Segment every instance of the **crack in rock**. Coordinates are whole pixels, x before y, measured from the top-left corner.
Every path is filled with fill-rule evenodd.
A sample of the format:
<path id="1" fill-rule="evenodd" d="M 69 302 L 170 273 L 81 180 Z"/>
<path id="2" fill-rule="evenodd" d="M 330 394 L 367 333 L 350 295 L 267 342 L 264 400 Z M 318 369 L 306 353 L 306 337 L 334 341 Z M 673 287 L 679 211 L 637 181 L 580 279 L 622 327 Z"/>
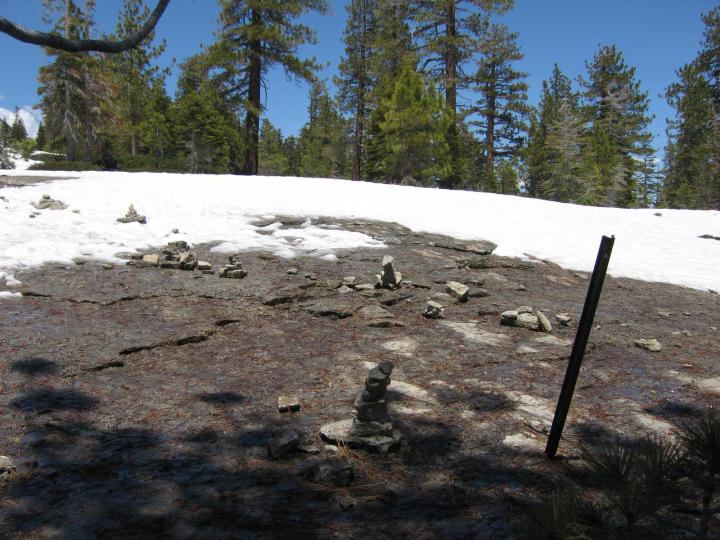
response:
<path id="1" fill-rule="evenodd" d="M 122 356 L 128 355 L 147 350 L 152 350 L 158 348 L 169 346 L 183 346 L 189 344 L 204 342 L 209 339 L 209 337 L 217 332 L 214 330 L 209 330 L 201 334 L 193 335 L 174 340 L 169 340 L 158 342 L 148 345 L 143 345 L 131 347 L 121 350 L 118 354 Z"/>
<path id="2" fill-rule="evenodd" d="M 53 296 L 48 294 L 40 293 L 33 291 L 25 291 L 20 294 L 25 297 L 47 298 L 57 302 L 67 302 L 77 304 L 86 304 L 97 305 L 105 307 L 125 302 L 139 300 L 148 300 L 160 298 L 164 296 L 173 297 L 190 296 L 192 295 L 135 295 L 125 296 L 111 300 L 105 301 L 100 301 L 88 299 L 79 299 Z"/>

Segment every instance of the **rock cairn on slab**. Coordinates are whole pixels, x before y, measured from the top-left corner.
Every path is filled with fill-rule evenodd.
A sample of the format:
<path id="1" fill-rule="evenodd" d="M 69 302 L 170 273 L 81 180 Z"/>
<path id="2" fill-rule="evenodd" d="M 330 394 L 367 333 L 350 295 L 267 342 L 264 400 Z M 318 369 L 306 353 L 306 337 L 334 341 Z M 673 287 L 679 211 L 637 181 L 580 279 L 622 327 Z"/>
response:
<path id="1" fill-rule="evenodd" d="M 229 255 L 228 258 L 228 263 L 221 268 L 219 272 L 219 277 L 224 278 L 228 278 L 241 279 L 247 276 L 247 271 L 243 269 L 242 263 L 236 259 L 235 255 Z"/>
<path id="2" fill-rule="evenodd" d="M 545 314 L 538 310 L 534 310 L 531 306 L 521 306 L 514 310 L 505 311 L 501 315 L 501 319 L 500 323 L 505 326 L 519 327 L 535 331 L 539 331 L 548 333 L 552 332 L 552 327 L 549 320 Z"/>
<path id="3" fill-rule="evenodd" d="M 376 288 L 381 288 L 393 290 L 398 288 L 402 280 L 402 277 L 401 273 L 396 271 L 394 267 L 394 257 L 389 255 L 385 255 L 382 260 L 382 270 L 380 274 L 376 276 Z"/>
<path id="4" fill-rule="evenodd" d="M 39 210 L 49 209 L 52 210 L 61 210 L 65 209 L 69 206 L 61 201 L 52 199 L 48 194 L 44 194 L 38 202 L 33 204 L 34 207 Z"/>
<path id="5" fill-rule="evenodd" d="M 357 415 L 353 423 L 353 433 L 360 436 L 379 435 L 392 435 L 392 425 L 389 421 L 385 397 L 386 389 L 391 381 L 390 376 L 394 365 L 390 362 L 382 362 L 370 370 L 363 389 L 356 398 L 354 405 Z"/>
<path id="6" fill-rule="evenodd" d="M 139 215 L 131 203 L 125 216 L 117 219 L 118 222 L 125 223 L 137 222 L 141 224 L 146 224 L 147 222 L 146 216 Z"/>
<path id="7" fill-rule="evenodd" d="M 363 389 L 357 396 L 354 405 L 356 415 L 354 419 L 343 420 L 322 426 L 320 431 L 323 438 L 332 443 L 344 443 L 352 447 L 357 447 L 385 453 L 399 444 L 402 439 L 400 432 L 394 428 L 388 414 L 386 398 L 386 390 L 391 381 L 390 376 L 394 367 L 391 362 L 382 362 L 370 370 Z"/>

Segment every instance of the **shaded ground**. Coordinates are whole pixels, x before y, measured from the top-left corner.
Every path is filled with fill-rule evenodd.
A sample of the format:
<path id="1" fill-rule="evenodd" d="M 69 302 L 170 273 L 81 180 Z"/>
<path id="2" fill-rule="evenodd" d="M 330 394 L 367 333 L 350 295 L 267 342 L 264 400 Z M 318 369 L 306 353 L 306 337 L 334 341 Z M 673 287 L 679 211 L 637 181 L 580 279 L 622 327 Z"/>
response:
<path id="1" fill-rule="evenodd" d="M 257 252 L 240 254 L 249 275 L 241 280 L 218 278 L 217 271 L 227 257 L 210 251 L 211 245 L 192 246 L 194 254 L 213 263 L 216 274 L 82 262 L 70 268 L 53 265 L 17 274 L 24 297 L 1 300 L 0 337 L 1 378 L 0 453 L 13 458 L 18 470 L 2 479 L 0 530 L 5 537 L 124 538 L 368 537 L 377 538 L 507 538 L 524 505 L 561 483 L 566 466 L 578 458 L 580 447 L 597 444 L 615 433 L 672 432 L 675 423 L 715 400 L 720 392 L 718 295 L 669 285 L 608 278 L 560 449 L 563 459 L 546 461 L 543 451 L 589 278 L 542 261 L 531 263 L 484 255 L 454 239 L 415 233 L 396 225 L 362 221 L 339 224 L 384 240 L 388 249 L 347 251 L 331 262 L 308 257 L 288 260 Z M 351 416 L 352 402 L 371 366 L 386 359 L 396 364 L 389 391 L 393 421 L 406 437 L 399 451 L 384 456 L 326 446 L 319 438 L 320 425 Z M 395 255 L 397 270 L 414 283 L 393 291 L 339 291 L 337 280 L 356 275 L 356 283 L 372 283 L 385 253 Z M 444 298 L 445 320 L 422 318 L 427 299 L 451 280 L 485 288 L 490 295 L 462 303 Z M 554 324 L 552 335 L 499 325 L 500 312 L 523 305 L 542 310 Z M 268 458 L 267 442 L 288 428 L 301 433 L 301 449 L 281 461 Z M 360 308 L 380 304 L 403 327 L 370 327 Z M 319 464 L 332 471 L 349 464 L 355 476 L 347 486 L 344 480 L 317 474 Z M 278 413 L 276 401 L 281 394 L 299 397 L 300 413 Z M 342 319 L 312 315 L 310 306 L 319 304 L 353 313 Z M 657 338 L 664 347 L 654 354 L 633 346 L 639 338 Z M 555 324 L 554 315 L 565 311 L 572 316 L 570 327 Z M 290 303 L 264 305 L 272 294 L 291 298 Z"/>

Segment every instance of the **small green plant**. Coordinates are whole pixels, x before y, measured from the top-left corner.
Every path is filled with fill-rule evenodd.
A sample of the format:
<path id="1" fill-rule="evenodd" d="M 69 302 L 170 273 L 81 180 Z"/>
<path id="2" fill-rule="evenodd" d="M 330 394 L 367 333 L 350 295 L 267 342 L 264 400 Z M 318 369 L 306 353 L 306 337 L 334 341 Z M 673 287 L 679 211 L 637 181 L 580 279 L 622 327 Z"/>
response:
<path id="1" fill-rule="evenodd" d="M 543 499 L 540 503 L 529 508 L 517 530 L 518 534 L 523 538 L 543 540 L 581 540 L 599 537 L 600 529 L 595 525 L 599 521 L 600 509 L 584 500 L 574 491 L 567 489 L 558 489 Z"/>
<path id="2" fill-rule="evenodd" d="M 720 507 L 711 507 L 715 495 L 720 473 L 720 413 L 717 406 L 712 406 L 700 417 L 681 426 L 680 439 L 687 459 L 685 463 L 687 476 L 700 484 L 702 496 L 699 527 L 694 531 L 700 539 L 709 539 L 709 526 L 711 515 L 720 512 Z"/>
<path id="3" fill-rule="evenodd" d="M 647 437 L 637 441 L 617 438 L 613 444 L 584 453 L 584 457 L 593 475 L 602 487 L 603 493 L 609 510 L 622 516 L 621 527 L 629 534 L 640 519 L 651 516 L 665 505 L 672 503 L 676 495 L 674 484 L 679 475 L 682 458 L 681 450 L 676 444 L 664 442 L 654 437 Z"/>

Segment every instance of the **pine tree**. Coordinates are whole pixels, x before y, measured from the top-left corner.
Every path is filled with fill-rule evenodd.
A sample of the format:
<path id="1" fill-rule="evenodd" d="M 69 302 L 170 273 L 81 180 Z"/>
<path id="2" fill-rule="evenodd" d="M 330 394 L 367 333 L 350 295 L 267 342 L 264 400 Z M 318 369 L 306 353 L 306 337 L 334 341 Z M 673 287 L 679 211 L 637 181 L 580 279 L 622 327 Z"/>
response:
<path id="1" fill-rule="evenodd" d="M 525 119 L 529 111 L 526 101 L 528 84 L 523 80 L 527 74 L 516 71 L 512 68 L 512 63 L 524 58 L 517 45 L 517 34 L 509 32 L 506 26 L 491 24 L 481 40 L 482 55 L 478 62 L 478 71 L 474 78 L 475 88 L 481 95 L 472 111 L 479 118 L 470 123 L 478 128 L 483 141 L 484 153 L 484 168 L 479 188 L 484 190 L 497 191 L 499 187 L 495 172 L 495 161 L 499 158 L 513 158 L 517 156 L 524 140 L 523 134 L 526 130 Z"/>
<path id="2" fill-rule="evenodd" d="M 218 90 L 207 84 L 198 92 L 191 92 L 179 98 L 176 108 L 179 135 L 185 147 L 186 169 L 189 173 L 226 173 L 233 169 L 233 161 L 238 159 L 238 149 L 242 148 L 239 140 L 240 135 L 233 117 Z"/>
<path id="3" fill-rule="evenodd" d="M 663 189 L 663 204 L 672 207 L 705 208 L 720 208 L 720 7 L 702 16 L 706 26 L 700 53 L 694 61 L 677 71 L 679 80 L 668 87 L 666 94 L 667 101 L 675 110 L 675 118 L 668 121 L 668 144 L 666 148 Z"/>
<path id="4" fill-rule="evenodd" d="M 291 0 L 284 2 L 269 0 L 219 0 L 221 11 L 219 20 L 221 27 L 218 33 L 219 40 L 214 47 L 215 58 L 221 71 L 219 78 L 223 95 L 238 113 L 244 107 L 245 117 L 246 152 L 242 170 L 246 174 L 258 174 L 258 149 L 261 112 L 262 114 L 261 93 L 263 77 L 272 66 L 279 65 L 289 74 L 301 80 L 312 81 L 319 66 L 311 59 L 302 59 L 297 56 L 297 50 L 300 45 L 315 42 L 315 34 L 309 27 L 295 22 L 295 18 L 308 11 L 327 12 L 328 7 L 325 0 Z"/>
<path id="5" fill-rule="evenodd" d="M 702 18 L 706 26 L 704 33 L 704 39 L 698 59 L 701 68 L 710 84 L 714 103 L 716 110 L 720 110 L 720 7 L 716 7 L 708 13 L 703 15 Z"/>
<path id="6" fill-rule="evenodd" d="M 301 176 L 316 177 L 327 177 L 334 178 L 347 176 L 350 172 L 349 168 L 350 158 L 349 154 L 348 123 L 340 114 L 336 102 L 329 96 L 325 83 L 317 82 L 311 87 L 309 105 L 309 122 L 301 129 L 298 145 L 301 158 L 300 172 Z"/>
<path id="7" fill-rule="evenodd" d="M 713 140 L 718 140 L 713 117 L 717 118 L 712 96 L 712 88 L 698 62 L 693 62 L 678 70 L 679 81 L 669 86 L 666 95 L 669 103 L 676 111 L 675 119 L 668 121 L 668 143 L 665 154 L 665 174 L 663 192 L 663 201 L 666 206 L 684 208 L 711 208 L 717 206 L 720 192 L 716 191 L 718 174 L 713 175 Z"/>
<path id="8" fill-rule="evenodd" d="M 369 115 L 366 134 L 365 167 L 365 176 L 372 180 L 386 181 L 388 177 L 383 164 L 386 157 L 386 149 L 383 130 L 381 123 L 385 120 L 386 106 L 392 98 L 403 65 L 407 63 L 415 63 L 417 59 L 413 52 L 412 37 L 408 23 L 411 18 L 411 3 L 394 0 L 378 0 L 371 41 L 371 53 L 368 64 L 369 79 L 375 82 L 368 103 Z"/>
<path id="9" fill-rule="evenodd" d="M 347 7 L 348 19 L 344 33 L 345 53 L 338 67 L 340 74 L 333 79 L 338 88 L 338 100 L 343 110 L 353 115 L 353 160 L 351 177 L 356 180 L 360 179 L 364 168 L 366 135 L 370 111 L 370 100 L 374 85 L 370 72 L 370 63 L 372 52 L 373 34 L 375 27 L 375 12 L 377 8 L 377 0 L 352 0 Z"/>
<path id="10" fill-rule="evenodd" d="M 148 151 L 151 157 L 154 169 L 161 169 L 164 160 L 171 159 L 176 151 L 176 134 L 174 112 L 170 98 L 166 95 L 163 80 L 155 80 L 148 101 L 145 108 L 146 112 L 138 127 L 139 138 L 142 147 Z"/>
<path id="11" fill-rule="evenodd" d="M 481 39 L 483 31 L 489 24 L 491 15 L 503 13 L 512 8 L 515 0 L 421 0 L 416 3 L 414 27 L 413 33 L 419 47 L 422 69 L 437 86 L 444 90 L 446 106 L 453 119 L 448 135 L 453 170 L 444 180 L 443 187 L 457 187 L 464 173 L 462 154 L 458 137 L 461 130 L 462 115 L 458 109 L 458 92 L 469 87 L 472 79 L 465 74 L 465 66 L 483 47 Z"/>
<path id="12" fill-rule="evenodd" d="M 547 158 L 547 167 L 545 171 L 545 177 L 539 187 L 539 192 L 543 198 L 564 202 L 587 203 L 592 199 L 591 186 L 584 181 L 585 171 L 585 166 L 582 154 L 582 140 L 583 122 L 577 111 L 576 105 L 568 96 L 561 101 L 547 132 L 545 154 Z"/>
<path id="13" fill-rule="evenodd" d="M 528 135 L 528 143 L 524 151 L 524 158 L 527 168 L 527 182 L 526 189 L 529 195 L 545 197 L 542 186 L 547 182 L 550 176 L 550 167 L 555 158 L 548 146 L 547 138 L 552 127 L 556 122 L 562 105 L 566 104 L 566 114 L 573 110 L 579 117 L 579 95 L 573 91 L 570 79 L 563 74 L 556 63 L 550 78 L 551 79 L 543 81 L 541 99 L 537 109 L 531 111 Z"/>
<path id="14" fill-rule="evenodd" d="M 40 83 L 38 93 L 41 97 L 41 107 L 53 149 L 62 149 L 63 143 L 67 161 L 74 161 L 77 157 L 76 152 L 78 145 L 84 139 L 83 121 L 87 111 L 86 102 L 86 84 L 85 75 L 88 56 L 47 49 L 46 53 L 53 58 L 51 63 L 40 68 L 38 79 Z M 75 39 L 85 36 L 90 22 L 73 0 L 42 0 L 46 10 L 45 21 L 52 23 L 53 14 L 60 13 L 53 30 L 68 38 Z"/>
<path id="15" fill-rule="evenodd" d="M 26 128 L 22 119 L 19 114 L 19 111 L 16 107 L 16 111 L 13 123 L 10 129 L 10 140 L 13 142 L 19 142 L 24 140 L 28 137 Z"/>
<path id="16" fill-rule="evenodd" d="M 11 139 L 11 127 L 4 117 L 0 119 L 0 146 L 4 147 L 9 146 Z"/>
<path id="17" fill-rule="evenodd" d="M 271 122 L 266 118 L 264 118 L 261 126 L 259 142 L 259 174 L 270 176 L 280 176 L 288 174 L 288 157 L 285 152 L 284 140 L 281 131 L 273 126 Z"/>
<path id="18" fill-rule="evenodd" d="M 137 47 L 118 55 L 106 55 L 105 64 L 112 74 L 114 115 L 121 136 L 127 140 L 127 151 L 133 158 L 138 155 L 141 135 L 141 125 L 146 115 L 153 87 L 157 85 L 162 85 L 167 71 L 160 71 L 153 61 L 165 51 L 165 41 L 153 46 L 155 32 L 153 32 Z M 148 15 L 149 9 L 142 0 L 124 0 L 123 9 L 118 16 L 118 22 L 115 34 L 111 38 L 116 39 L 136 32 Z"/>
<path id="19" fill-rule="evenodd" d="M 648 133 L 640 142 L 639 151 L 639 167 L 637 171 L 637 181 L 639 196 L 638 202 L 641 207 L 647 208 L 656 205 L 658 200 L 660 191 L 659 174 L 656 163 L 655 150 L 652 144 L 653 136 Z"/>
<path id="20" fill-rule="evenodd" d="M 639 82 L 635 80 L 635 68 L 626 65 L 622 55 L 614 46 L 603 46 L 594 56 L 592 63 L 586 62 L 589 79 L 580 78 L 585 106 L 585 117 L 590 126 L 588 134 L 587 159 L 597 197 L 592 203 L 607 206 L 631 207 L 636 204 L 638 196 L 636 173 L 639 167 L 637 158 L 641 153 L 641 143 L 647 136 L 647 128 L 652 118 L 647 115 L 649 101 L 646 92 L 641 92 Z"/>
<path id="21" fill-rule="evenodd" d="M 416 70 L 412 62 L 405 60 L 390 97 L 382 102 L 380 107 L 376 113 L 382 115 L 377 122 L 379 130 L 375 135 L 374 145 L 384 148 L 383 158 L 376 173 L 379 178 L 394 183 L 418 183 L 422 185 L 437 186 L 449 170 L 449 151 L 446 136 L 452 117 L 446 110 L 444 100 L 432 84 L 426 85 L 423 75 Z"/>
<path id="22" fill-rule="evenodd" d="M 11 127 L 4 118 L 0 118 L 0 169 L 9 169 L 14 168 L 14 164 L 10 159 L 9 153 L 10 135 Z"/>
<path id="23" fill-rule="evenodd" d="M 38 150 L 45 150 L 47 142 L 45 128 L 44 123 L 40 121 L 38 128 L 36 136 L 36 146 Z"/>

